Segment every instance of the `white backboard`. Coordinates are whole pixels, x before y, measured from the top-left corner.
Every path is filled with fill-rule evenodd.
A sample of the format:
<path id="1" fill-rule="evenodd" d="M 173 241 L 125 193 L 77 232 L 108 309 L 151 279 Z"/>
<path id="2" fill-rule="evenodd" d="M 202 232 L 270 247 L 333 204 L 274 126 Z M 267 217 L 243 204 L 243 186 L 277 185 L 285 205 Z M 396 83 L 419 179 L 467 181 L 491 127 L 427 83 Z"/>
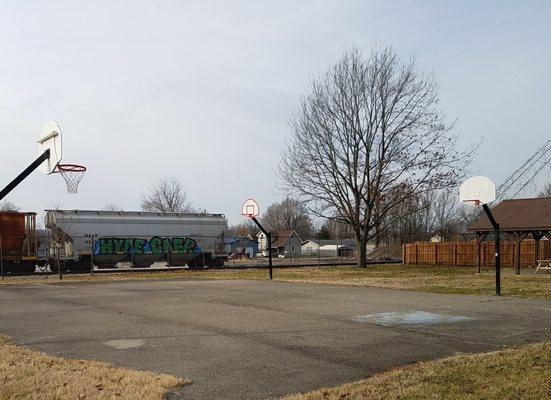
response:
<path id="1" fill-rule="evenodd" d="M 466 180 L 460 187 L 460 200 L 462 203 L 474 205 L 481 205 L 489 203 L 495 200 L 496 196 L 496 186 L 490 179 L 482 176 L 475 176 Z"/>
<path id="2" fill-rule="evenodd" d="M 242 215 L 249 217 L 255 217 L 259 215 L 259 207 L 257 202 L 253 199 L 247 199 L 244 203 L 242 209 Z"/>
<path id="3" fill-rule="evenodd" d="M 42 163 L 39 168 L 44 174 L 50 174 L 54 172 L 58 164 L 62 158 L 62 135 L 60 127 L 57 122 L 52 120 L 45 123 L 43 127 L 42 132 L 38 141 L 38 155 L 43 154 L 48 148 L 50 151 L 50 158 Z"/>

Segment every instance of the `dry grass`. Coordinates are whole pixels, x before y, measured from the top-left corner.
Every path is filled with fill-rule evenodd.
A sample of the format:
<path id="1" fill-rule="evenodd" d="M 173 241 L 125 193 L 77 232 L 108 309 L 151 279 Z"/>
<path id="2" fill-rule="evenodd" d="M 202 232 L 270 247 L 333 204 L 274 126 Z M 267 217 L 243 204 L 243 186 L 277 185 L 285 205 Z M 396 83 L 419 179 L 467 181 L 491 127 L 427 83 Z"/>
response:
<path id="1" fill-rule="evenodd" d="M 130 399 L 164 399 L 168 390 L 174 389 L 188 382 L 172 376 L 119 368 L 104 363 L 92 361 L 69 360 L 50 356 L 18 346 L 9 341 L 6 337 L 0 336 L 0 399 Z"/>
<path id="2" fill-rule="evenodd" d="M 274 269 L 274 279 L 278 281 L 375 287 L 442 293 L 493 295 L 495 289 L 494 273 L 492 269 L 485 269 L 479 274 L 475 273 L 473 268 L 425 266 L 410 266 L 382 264 L 360 269 L 353 267 L 320 267 Z M 62 282 L 74 282 L 89 281 L 93 282 L 154 279 L 213 280 L 266 280 L 268 271 L 264 269 L 227 270 L 192 270 L 99 274 L 66 275 Z M 531 270 L 522 271 L 523 275 L 514 275 L 513 269 L 504 268 L 502 274 L 502 294 L 508 296 L 540 298 L 551 298 L 551 274 L 542 273 L 535 276 Z M 25 277 L 10 277 L 0 282 L 0 284 L 44 284 L 59 283 L 57 277 L 51 275 L 47 280 L 43 276 Z"/>
<path id="3" fill-rule="evenodd" d="M 497 400 L 506 399 L 540 400 L 551 398 L 551 342 L 477 355 L 462 355 L 431 362 L 426 362 L 376 375 L 368 379 L 334 388 L 324 389 L 301 395 L 286 396 L 283 400 L 352 400 L 367 399 L 371 400 L 394 399 L 422 400 L 427 399 L 493 399 Z"/>
<path id="4" fill-rule="evenodd" d="M 374 287 L 441 293 L 491 295 L 495 294 L 495 277 L 492 269 L 486 269 L 478 274 L 471 268 L 424 266 L 378 265 L 364 269 L 336 267 L 332 268 L 310 269 L 298 269 L 278 271 L 274 274 L 277 280 L 297 282 Z M 551 298 L 551 274 L 534 275 L 525 271 L 523 275 L 518 276 L 513 274 L 513 269 L 502 269 L 502 295 L 538 298 Z"/>

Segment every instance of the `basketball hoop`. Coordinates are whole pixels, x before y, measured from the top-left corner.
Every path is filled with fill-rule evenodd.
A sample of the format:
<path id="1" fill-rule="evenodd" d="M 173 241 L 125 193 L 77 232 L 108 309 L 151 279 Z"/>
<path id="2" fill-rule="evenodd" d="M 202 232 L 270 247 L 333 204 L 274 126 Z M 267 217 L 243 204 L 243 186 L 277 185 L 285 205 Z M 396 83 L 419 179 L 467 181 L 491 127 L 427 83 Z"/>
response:
<path id="1" fill-rule="evenodd" d="M 480 204 L 480 200 L 476 199 L 477 200 L 463 200 L 462 202 L 465 204 L 477 206 L 481 205 Z"/>
<path id="2" fill-rule="evenodd" d="M 79 184 L 83 177 L 86 171 L 86 167 L 81 165 L 73 164 L 58 164 L 55 172 L 60 173 L 65 181 L 68 193 L 73 194 L 77 193 Z"/>
<path id="3" fill-rule="evenodd" d="M 259 215 L 259 207 L 257 202 L 253 199 L 247 199 L 244 203 L 242 207 L 242 215 L 243 215 L 249 218 L 255 217 Z"/>

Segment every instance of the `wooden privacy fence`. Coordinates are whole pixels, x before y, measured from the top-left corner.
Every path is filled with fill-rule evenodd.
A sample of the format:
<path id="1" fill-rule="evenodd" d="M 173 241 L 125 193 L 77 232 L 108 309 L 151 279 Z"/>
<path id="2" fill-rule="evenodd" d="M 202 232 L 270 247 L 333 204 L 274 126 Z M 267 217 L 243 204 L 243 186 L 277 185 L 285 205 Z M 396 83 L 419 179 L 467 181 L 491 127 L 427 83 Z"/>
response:
<path id="1" fill-rule="evenodd" d="M 476 266 L 478 261 L 478 244 L 476 240 L 471 241 L 455 242 L 440 242 L 434 243 L 420 242 L 403 244 L 403 255 L 402 259 L 404 264 L 425 264 L 455 266 Z M 538 259 L 551 259 L 551 240 L 545 240 L 539 241 L 539 247 L 538 255 L 536 258 L 536 241 L 527 239 L 520 243 L 520 265 L 525 267 L 528 266 L 535 266 Z M 501 241 L 501 262 L 502 266 L 516 266 L 516 243 L 513 241 Z M 481 266 L 494 266 L 494 259 L 495 246 L 493 241 L 480 242 Z"/>

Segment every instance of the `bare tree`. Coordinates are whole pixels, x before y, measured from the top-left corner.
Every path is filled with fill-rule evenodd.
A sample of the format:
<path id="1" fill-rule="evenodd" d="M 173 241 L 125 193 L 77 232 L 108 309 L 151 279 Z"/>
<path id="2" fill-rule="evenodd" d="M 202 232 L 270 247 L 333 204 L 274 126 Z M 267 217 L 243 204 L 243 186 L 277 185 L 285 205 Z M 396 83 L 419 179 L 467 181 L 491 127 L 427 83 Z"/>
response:
<path id="1" fill-rule="evenodd" d="M 461 211 L 460 210 L 460 204 L 457 200 L 457 194 L 451 190 L 443 190 L 434 194 L 430 207 L 431 211 L 430 216 L 430 226 L 431 236 L 438 235 L 443 241 L 452 240 L 454 236 L 460 234 L 464 228 L 464 224 Z"/>
<path id="2" fill-rule="evenodd" d="M 251 220 L 247 220 L 235 225 L 229 227 L 226 232 L 226 236 L 245 237 L 249 235 L 255 237 L 258 232 L 258 229 L 255 223 Z"/>
<path id="3" fill-rule="evenodd" d="M 307 202 L 311 212 L 324 218 L 332 218 L 353 228 L 358 250 L 357 266 L 366 267 L 366 243 L 376 235 L 376 229 L 392 210 L 416 194 L 457 185 L 472 152 L 458 150 L 457 137 L 451 133 L 452 126 L 445 123 L 439 104 L 438 85 L 434 75 L 420 72 L 414 61 L 402 62 L 391 48 L 377 47 L 366 58 L 356 49 L 346 52 L 340 61 L 331 67 L 327 73 L 312 81 L 306 93 L 302 96 L 299 108 L 291 118 L 292 138 L 282 157 L 278 172 L 283 188 Z"/>
<path id="4" fill-rule="evenodd" d="M 20 208 L 17 206 L 12 202 L 8 200 L 6 200 L 0 203 L 0 211 L 20 211 Z"/>
<path id="5" fill-rule="evenodd" d="M 123 208 L 116 204 L 112 203 L 106 203 L 101 209 L 101 211 L 122 211 L 123 209 Z"/>
<path id="6" fill-rule="evenodd" d="M 538 197 L 551 197 L 551 182 L 546 183 L 543 188 L 538 195 Z"/>
<path id="7" fill-rule="evenodd" d="M 338 222 L 339 216 L 335 214 L 331 218 L 326 220 L 326 226 L 332 239 L 337 239 L 335 238 L 347 239 L 354 238 L 353 230 L 350 225 L 342 222 Z"/>
<path id="8" fill-rule="evenodd" d="M 150 189 L 149 193 L 143 195 L 142 198 L 141 208 L 143 211 L 164 212 L 192 212 L 193 210 L 187 198 L 187 195 L 178 179 L 174 178 L 167 178 L 163 179 Z"/>
<path id="9" fill-rule="evenodd" d="M 291 198 L 287 198 L 280 202 L 270 205 L 267 209 L 262 218 L 262 223 L 268 229 L 274 232 L 284 230 L 295 230 L 299 236 L 304 237 L 312 236 L 313 226 L 311 219 L 308 214 L 308 209 L 301 201 Z"/>
<path id="10" fill-rule="evenodd" d="M 69 219 L 62 218 L 63 212 L 63 204 L 60 200 L 50 203 L 49 209 L 44 216 L 44 226 L 48 229 L 50 238 L 50 269 L 53 271 L 57 271 L 59 279 L 62 279 L 61 257 L 66 258 L 71 254 L 67 254 L 68 246 L 66 245 L 73 243 L 73 239 L 70 235 L 71 227 L 71 223 Z"/>

